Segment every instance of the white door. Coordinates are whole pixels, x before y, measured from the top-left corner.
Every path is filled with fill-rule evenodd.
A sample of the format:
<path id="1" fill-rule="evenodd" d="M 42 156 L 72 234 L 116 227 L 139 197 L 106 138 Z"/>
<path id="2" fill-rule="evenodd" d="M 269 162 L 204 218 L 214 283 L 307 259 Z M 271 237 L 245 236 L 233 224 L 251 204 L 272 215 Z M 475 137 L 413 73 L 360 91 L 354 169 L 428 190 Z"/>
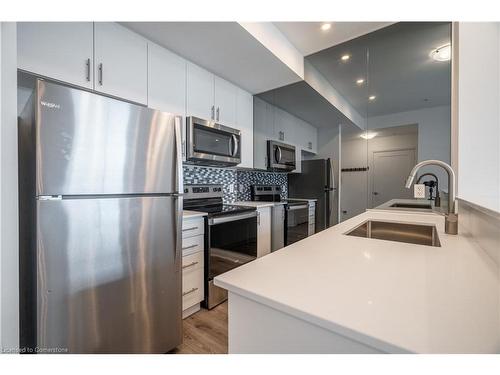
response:
<path id="1" fill-rule="evenodd" d="M 18 68 L 27 71 L 89 89 L 93 89 L 93 22 L 19 22 L 17 26 L 18 58 Z"/>
<path id="2" fill-rule="evenodd" d="M 237 100 L 237 87 L 222 78 L 215 76 L 214 82 L 215 86 L 214 85 L 215 120 L 219 123 L 232 127 L 236 124 Z"/>
<path id="3" fill-rule="evenodd" d="M 148 43 L 148 107 L 159 110 L 176 114 L 182 116 L 183 161 L 185 159 L 185 127 L 186 105 L 186 60 L 175 54 L 153 43 Z"/>
<path id="4" fill-rule="evenodd" d="M 138 103 L 147 104 L 147 86 L 148 82 L 147 73 L 148 66 L 147 61 L 147 42 L 144 38 L 113 22 L 95 22 L 95 63 L 94 67 L 95 81 L 95 90 L 103 93 L 121 98 Z"/>
<path id="5" fill-rule="evenodd" d="M 253 96 L 244 90 L 238 89 L 237 96 L 237 117 L 236 126 L 241 132 L 241 162 L 238 167 L 253 168 L 253 132 L 254 134 L 253 125 Z"/>
<path id="6" fill-rule="evenodd" d="M 194 64 L 187 62 L 187 116 L 195 116 L 207 120 L 211 120 L 215 119 L 214 92 L 214 75 L 211 73 Z"/>
<path id="7" fill-rule="evenodd" d="M 392 199 L 401 198 L 405 199 L 413 197 L 412 190 L 405 188 L 405 181 L 414 165 L 415 165 L 415 149 L 404 149 L 395 151 L 377 151 L 373 152 L 373 163 L 372 170 L 370 171 L 372 183 L 372 207 L 376 207 Z"/>
<path id="8" fill-rule="evenodd" d="M 258 209 L 258 213 L 259 217 L 258 219 L 257 250 L 257 258 L 269 254 L 271 251 L 271 207 L 264 207 Z"/>

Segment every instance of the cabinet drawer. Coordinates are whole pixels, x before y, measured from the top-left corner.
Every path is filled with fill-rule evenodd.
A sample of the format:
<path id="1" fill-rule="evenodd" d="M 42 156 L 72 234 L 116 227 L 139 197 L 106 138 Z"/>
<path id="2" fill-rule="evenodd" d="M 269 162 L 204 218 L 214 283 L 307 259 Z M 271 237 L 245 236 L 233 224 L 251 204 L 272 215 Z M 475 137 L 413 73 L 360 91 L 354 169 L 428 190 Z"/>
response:
<path id="1" fill-rule="evenodd" d="M 204 297 L 204 287 L 203 278 L 204 272 L 203 267 L 199 268 L 187 268 L 183 269 L 182 278 L 182 309 L 185 310 L 190 307 L 201 302 Z"/>
<path id="2" fill-rule="evenodd" d="M 183 256 L 182 259 L 182 265 L 183 277 L 185 272 L 190 272 L 188 271 L 199 269 L 199 268 L 203 269 L 204 261 L 204 253 L 202 252 L 197 252 L 192 254 Z"/>
<path id="3" fill-rule="evenodd" d="M 184 257 L 191 254 L 198 252 L 203 252 L 204 250 L 204 235 L 197 235 L 199 236 L 187 237 L 183 238 L 182 241 L 182 256 Z"/>
<path id="4" fill-rule="evenodd" d="M 201 235 L 205 234 L 204 233 L 204 219 L 205 218 L 201 217 L 199 218 L 187 219 L 183 220 L 182 227 L 182 239 L 186 238 Z"/>

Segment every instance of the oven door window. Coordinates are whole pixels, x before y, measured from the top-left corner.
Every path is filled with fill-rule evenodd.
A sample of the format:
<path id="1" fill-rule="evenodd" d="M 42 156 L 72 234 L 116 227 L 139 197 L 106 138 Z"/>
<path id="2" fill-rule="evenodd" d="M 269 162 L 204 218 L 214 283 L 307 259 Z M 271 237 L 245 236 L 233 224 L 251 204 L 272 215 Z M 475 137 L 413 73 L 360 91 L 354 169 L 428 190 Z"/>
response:
<path id="1" fill-rule="evenodd" d="M 233 157 L 234 145 L 232 134 L 221 131 L 204 126 L 195 124 L 194 127 L 193 137 L 194 143 L 194 151 L 200 153 L 212 154 L 229 157 Z"/>
<path id="2" fill-rule="evenodd" d="M 214 277 L 255 259 L 257 255 L 257 217 L 250 218 L 223 223 L 210 226 L 209 280 L 214 278 Z"/>
<path id="3" fill-rule="evenodd" d="M 297 242 L 308 237 L 308 218 L 309 212 L 308 207 L 302 208 L 291 206 L 287 212 L 287 245 Z"/>

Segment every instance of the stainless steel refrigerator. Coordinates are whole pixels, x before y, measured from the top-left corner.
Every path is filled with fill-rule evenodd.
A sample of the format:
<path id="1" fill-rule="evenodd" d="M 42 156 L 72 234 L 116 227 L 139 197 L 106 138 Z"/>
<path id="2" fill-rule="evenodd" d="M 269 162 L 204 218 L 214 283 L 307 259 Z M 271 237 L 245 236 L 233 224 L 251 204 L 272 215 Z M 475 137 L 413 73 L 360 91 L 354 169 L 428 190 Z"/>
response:
<path id="1" fill-rule="evenodd" d="M 20 204 L 21 346 L 31 351 L 54 353 L 164 353 L 176 347 L 182 341 L 181 264 L 182 172 L 180 120 L 177 116 L 39 79 L 19 73 L 19 99 L 27 102 L 19 118 Z"/>
<path id="2" fill-rule="evenodd" d="M 335 179 L 334 169 L 330 159 L 317 159 L 315 160 L 306 160 L 302 161 L 302 173 L 288 175 L 288 192 L 289 198 L 317 199 L 316 206 L 316 233 L 333 225 L 337 224 L 337 205 Z"/>

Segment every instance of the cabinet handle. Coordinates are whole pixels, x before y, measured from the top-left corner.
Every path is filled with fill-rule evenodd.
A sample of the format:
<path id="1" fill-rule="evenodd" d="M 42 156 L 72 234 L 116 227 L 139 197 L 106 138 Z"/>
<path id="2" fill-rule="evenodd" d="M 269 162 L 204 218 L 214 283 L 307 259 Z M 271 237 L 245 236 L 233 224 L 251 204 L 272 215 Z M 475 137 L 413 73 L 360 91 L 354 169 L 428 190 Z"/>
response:
<path id="1" fill-rule="evenodd" d="M 260 226 L 260 213 L 261 212 L 257 211 L 257 225 Z"/>
<path id="2" fill-rule="evenodd" d="M 190 231 L 198 229 L 197 225 L 196 227 L 192 227 L 184 229 L 182 229 L 182 232 Z"/>
<path id="3" fill-rule="evenodd" d="M 219 121 L 220 115 L 220 109 L 221 108 L 217 107 L 216 116 L 216 120 Z"/>
<path id="4" fill-rule="evenodd" d="M 212 105 L 211 110 L 211 119 L 214 120 L 215 118 L 215 107 L 216 106 Z"/>
<path id="5" fill-rule="evenodd" d="M 89 81 L 90 81 L 90 59 L 89 57 L 86 61 L 86 80 Z"/>
<path id="6" fill-rule="evenodd" d="M 100 63 L 98 68 L 99 72 L 99 76 L 98 80 L 100 85 L 102 86 L 103 82 L 103 65 L 104 64 Z"/>
<path id="7" fill-rule="evenodd" d="M 196 261 L 194 262 L 193 262 L 187 265 L 182 266 L 182 269 L 185 269 L 196 265 L 197 264 L 199 263 Z"/>
<path id="8" fill-rule="evenodd" d="M 189 246 L 183 247 L 182 246 L 182 250 L 186 250 L 197 247 L 198 245 L 199 244 L 194 244 Z"/>
<path id="9" fill-rule="evenodd" d="M 192 288 L 192 289 L 186 292 L 183 292 L 182 296 L 185 296 L 194 292 L 199 289 L 197 288 L 197 286 L 196 288 Z"/>

